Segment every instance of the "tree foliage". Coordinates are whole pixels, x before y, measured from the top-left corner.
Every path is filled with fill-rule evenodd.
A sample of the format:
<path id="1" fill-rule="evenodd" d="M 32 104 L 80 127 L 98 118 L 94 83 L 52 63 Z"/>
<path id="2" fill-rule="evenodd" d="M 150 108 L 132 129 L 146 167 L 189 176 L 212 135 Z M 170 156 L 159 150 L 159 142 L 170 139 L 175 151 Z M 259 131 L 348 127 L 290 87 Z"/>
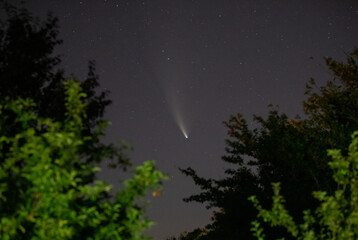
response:
<path id="1" fill-rule="evenodd" d="M 163 174 L 155 169 L 153 161 L 148 161 L 135 169 L 134 178 L 124 181 L 124 188 L 117 193 L 113 201 L 109 201 L 111 186 L 101 181 L 88 182 L 88 174 L 101 170 L 93 164 L 83 161 L 79 152 L 84 145 L 91 141 L 90 137 L 82 135 L 83 123 L 86 113 L 85 108 L 87 104 L 82 101 L 86 96 L 77 82 L 70 80 L 65 83 L 66 108 L 65 119 L 61 122 L 39 117 L 33 100 L 27 99 L 19 99 L 7 102 L 0 106 L 0 132 L 8 134 L 2 134 L 0 140 L 0 239 L 87 239 L 131 239 L 135 240 L 146 239 L 141 232 L 153 224 L 143 216 L 144 206 L 137 201 L 151 188 L 159 188 L 161 180 L 166 178 Z M 9 132 L 5 131 L 9 119 L 13 120 L 18 132 Z"/>
<path id="2" fill-rule="evenodd" d="M 17 8 L 5 1 L 0 1 L 0 7 L 4 12 L 4 18 L 0 18 L 0 102 L 22 98 L 32 98 L 36 104 L 34 111 L 42 117 L 49 118 L 58 121 L 63 121 L 66 117 L 65 115 L 66 111 L 64 102 L 65 94 L 64 83 L 66 79 L 64 71 L 60 68 L 61 62 L 61 56 L 53 54 L 55 49 L 63 41 L 58 37 L 59 33 L 58 19 L 49 13 L 45 21 L 41 21 L 24 8 Z M 130 165 L 129 160 L 123 153 L 122 148 L 118 148 L 113 145 L 104 145 L 99 140 L 103 133 L 103 126 L 107 123 L 102 119 L 106 108 L 111 102 L 108 98 L 109 91 L 98 91 L 99 84 L 94 62 L 90 60 L 88 68 L 87 78 L 80 82 L 81 87 L 86 96 L 82 99 L 87 105 L 85 110 L 87 118 L 83 120 L 83 124 L 82 133 L 87 136 L 91 136 L 91 141 L 86 144 L 80 151 L 84 159 L 89 162 L 98 162 L 104 156 L 110 159 L 116 159 L 111 166 L 119 166 L 125 169 Z M 11 121 L 9 121 L 8 131 L 14 131 Z"/>
<path id="3" fill-rule="evenodd" d="M 53 54 L 55 49 L 60 43 L 58 19 L 49 13 L 45 21 L 39 20 L 23 7 L 17 8 L 4 0 L 0 0 L 1 15 L 0 22 L 0 149 L 0 239 L 144 239 L 141 232 L 152 224 L 143 215 L 146 204 L 138 201 L 148 189 L 159 187 L 160 180 L 165 178 L 162 173 L 156 170 L 152 161 L 145 162 L 143 166 L 137 167 L 133 178 L 124 182 L 123 188 L 114 197 L 110 193 L 111 186 L 101 181 L 95 181 L 95 172 L 99 170 L 95 166 L 104 159 L 112 159 L 111 168 L 120 166 L 123 170 L 130 165 L 129 160 L 122 152 L 129 146 L 116 147 L 112 144 L 103 144 L 101 139 L 109 122 L 103 119 L 104 110 L 111 102 L 108 98 L 108 91 L 100 91 L 94 61 L 89 62 L 87 77 L 82 81 L 67 81 L 64 72 L 61 68 L 61 56 Z"/>
<path id="4" fill-rule="evenodd" d="M 316 191 L 312 194 L 320 203 L 313 215 L 309 209 L 303 212 L 303 224 L 297 224 L 289 214 L 284 205 L 285 201 L 284 197 L 280 195 L 280 183 L 273 183 L 274 196 L 272 198 L 272 209 L 267 210 L 262 207 L 255 196 L 249 197 L 258 211 L 258 217 L 264 221 L 269 222 L 272 227 L 279 226 L 283 227 L 290 235 L 296 239 L 316 240 L 325 239 L 353 240 L 358 238 L 358 130 L 352 136 L 352 142 L 349 147 L 348 156 L 343 156 L 340 150 L 328 150 L 328 156 L 332 156 L 332 161 L 327 163 L 332 170 L 334 180 L 337 184 L 337 190 L 331 195 L 324 191 Z M 260 226 L 260 222 L 256 220 L 252 222 L 253 227 L 252 230 L 257 239 L 262 240 L 265 238 L 264 230 Z"/>
<path id="5" fill-rule="evenodd" d="M 228 130 L 228 138 L 226 142 L 226 155 L 221 159 L 233 166 L 225 171 L 226 177 L 222 179 L 207 179 L 200 177 L 192 168 L 180 169 L 184 174 L 191 177 L 202 190 L 199 194 L 193 195 L 183 200 L 188 202 L 193 201 L 203 203 L 208 208 L 214 208 L 212 222 L 203 229 L 194 230 L 203 233 L 195 239 L 252 239 L 250 222 L 256 218 L 256 210 L 247 199 L 255 194 L 264 207 L 270 206 L 272 193 L 271 182 L 281 182 L 281 192 L 287 201 L 287 208 L 295 221 L 303 218 L 302 211 L 306 209 L 315 209 L 319 202 L 311 196 L 312 191 L 323 190 L 333 194 L 337 184 L 331 179 L 331 170 L 326 163 L 330 160 L 324 149 L 341 149 L 345 153 L 350 140 L 348 136 L 358 128 L 358 86 L 358 49 L 347 55 L 347 63 L 336 61 L 330 58 L 326 58 L 326 64 L 332 73 L 332 80 L 322 87 L 317 86 L 312 78 L 306 87 L 306 93 L 307 99 L 303 104 L 306 115 L 304 119 L 297 117 L 291 120 L 287 115 L 271 109 L 267 117 L 254 116 L 253 121 L 257 127 L 250 128 L 247 120 L 240 114 L 234 115 L 224 124 Z M 289 237 L 282 228 L 273 230 L 269 229 L 265 235 L 270 239 L 274 239 L 281 235 Z"/>

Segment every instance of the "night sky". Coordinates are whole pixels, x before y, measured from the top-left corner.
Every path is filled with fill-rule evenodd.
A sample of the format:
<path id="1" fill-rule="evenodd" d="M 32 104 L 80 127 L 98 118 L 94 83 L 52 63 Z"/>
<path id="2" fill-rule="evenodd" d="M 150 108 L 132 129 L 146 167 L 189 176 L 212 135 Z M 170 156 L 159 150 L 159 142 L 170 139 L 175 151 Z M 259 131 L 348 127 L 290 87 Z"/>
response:
<path id="1" fill-rule="evenodd" d="M 32 0 L 26 5 L 31 12 L 43 18 L 49 10 L 60 19 L 60 36 L 65 42 L 55 50 L 64 56 L 62 64 L 67 76 L 74 75 L 81 79 L 86 76 L 88 60 L 95 60 L 102 89 L 108 89 L 113 103 L 107 110 L 105 117 L 113 122 L 107 131 L 106 142 L 115 142 L 119 139 L 127 139 L 136 150 L 129 154 L 135 166 L 146 160 L 155 159 L 158 168 L 170 176 L 170 181 L 165 183 L 162 197 L 151 198 L 152 202 L 147 215 L 158 224 L 147 233 L 159 240 L 196 227 L 201 227 L 210 222 L 211 213 L 198 203 L 184 203 L 181 199 L 199 191 L 192 181 L 179 172 L 178 167 L 185 168 L 189 166 L 197 170 L 201 176 L 219 178 L 227 166 L 220 159 L 224 153 L 226 132 L 222 122 L 229 119 L 230 115 L 240 112 L 251 122 L 253 114 L 266 116 L 269 110 L 268 104 L 279 105 L 275 108 L 293 118 L 297 114 L 302 115 L 302 101 L 304 97 L 305 83 L 313 76 L 320 85 L 332 78 L 322 60 L 325 55 L 340 60 L 345 60 L 345 54 L 358 46 L 358 1 L 354 0 L 260 0 L 117 0 L 85 0 L 81 1 L 65 0 Z M 119 170 L 104 170 L 98 177 L 118 186 L 119 180 L 127 176 Z"/>

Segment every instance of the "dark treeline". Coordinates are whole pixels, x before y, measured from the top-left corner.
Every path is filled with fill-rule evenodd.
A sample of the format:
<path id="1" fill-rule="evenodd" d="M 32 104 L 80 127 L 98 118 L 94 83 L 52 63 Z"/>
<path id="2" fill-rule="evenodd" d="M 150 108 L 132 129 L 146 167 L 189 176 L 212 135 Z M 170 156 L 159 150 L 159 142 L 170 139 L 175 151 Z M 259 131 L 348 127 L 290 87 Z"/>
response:
<path id="1" fill-rule="evenodd" d="M 327 149 L 342 149 L 345 154 L 351 140 L 350 136 L 358 127 L 358 48 L 346 56 L 346 62 L 340 62 L 330 58 L 325 58 L 326 67 L 331 71 L 331 77 L 323 87 L 316 86 L 314 79 L 310 79 L 307 84 L 305 93 L 306 99 L 303 103 L 304 117 L 288 118 L 286 114 L 270 109 L 267 117 L 253 116 L 253 119 L 260 127 L 249 128 L 247 121 L 241 114 L 232 115 L 229 120 L 224 122 L 228 136 L 226 140 L 226 153 L 221 160 L 233 164 L 233 167 L 226 170 L 226 177 L 222 179 L 201 178 L 193 168 L 181 169 L 182 173 L 192 178 L 195 184 L 200 186 L 201 192 L 183 199 L 187 202 L 200 202 L 207 208 L 217 208 L 212 214 L 212 221 L 203 228 L 198 228 L 190 232 L 186 232 L 177 237 L 170 238 L 185 240 L 254 239 L 250 230 L 252 221 L 256 219 L 258 212 L 248 198 L 255 194 L 265 209 L 272 205 L 272 182 L 281 182 L 281 193 L 285 198 L 288 211 L 293 217 L 296 222 L 302 222 L 303 210 L 309 209 L 313 211 L 317 206 L 319 202 L 311 196 L 313 191 L 322 190 L 331 194 L 338 188 L 332 178 L 332 172 L 328 165 Z M 266 239 L 276 239 L 280 236 L 285 236 L 285 239 L 293 239 L 283 228 L 270 229 L 266 224 Z"/>
<path id="2" fill-rule="evenodd" d="M 20 98 L 32 98 L 36 103 L 36 112 L 42 117 L 46 117 L 62 122 L 65 118 L 65 106 L 64 102 L 65 92 L 63 82 L 69 78 L 61 67 L 61 60 L 60 56 L 54 54 L 54 49 L 63 42 L 58 36 L 59 32 L 58 18 L 49 13 L 47 19 L 42 22 L 24 8 L 17 8 L 6 2 L 0 1 L 0 3 L 6 15 L 0 22 L 0 82 L 1 86 L 0 91 L 0 102 L 8 101 Z M 129 164 L 128 159 L 126 159 L 119 149 L 109 145 L 106 146 L 99 142 L 99 137 L 103 134 L 101 127 L 104 123 L 103 116 L 107 106 L 112 102 L 108 97 L 109 92 L 100 90 L 94 62 L 89 60 L 88 67 L 88 73 L 85 79 L 79 82 L 81 87 L 86 95 L 84 101 L 87 105 L 86 110 L 86 118 L 84 124 L 83 134 L 87 136 L 91 136 L 92 140 L 82 151 L 84 159 L 89 162 L 98 162 L 102 156 L 117 160 L 113 164 L 126 168 Z M 9 125 L 9 131 L 14 131 Z"/>
<path id="3" fill-rule="evenodd" d="M 226 153 L 221 160 L 233 164 L 231 168 L 226 170 L 226 177 L 222 179 L 208 179 L 199 177 L 193 168 L 181 169 L 182 173 L 192 178 L 195 184 L 199 185 L 202 191 L 183 200 L 187 202 L 198 202 L 209 208 L 214 208 L 211 222 L 203 228 L 199 228 L 171 239 L 191 240 L 254 239 L 250 231 L 251 223 L 257 217 L 257 211 L 248 199 L 251 195 L 256 195 L 262 205 L 267 208 L 271 206 L 272 182 L 281 182 L 281 192 L 287 201 L 286 207 L 296 222 L 301 222 L 303 210 L 316 208 L 318 203 L 312 196 L 312 191 L 323 190 L 333 194 L 337 187 L 331 177 L 333 173 L 326 163 L 330 160 L 327 154 L 326 149 L 342 149 L 346 154 L 351 133 L 358 129 L 358 49 L 348 54 L 346 62 L 340 62 L 330 58 L 325 59 L 326 65 L 332 74 L 325 85 L 319 88 L 311 78 L 306 87 L 306 99 L 303 103 L 305 117 L 290 119 L 286 114 L 270 109 L 267 117 L 253 116 L 259 127 L 249 128 L 247 121 L 241 114 L 234 115 L 224 123 L 229 135 L 226 141 Z M 44 22 L 39 21 L 25 9 L 19 9 L 0 1 L 7 18 L 0 19 L 0 104 L 4 105 L 18 98 L 32 98 L 36 104 L 33 111 L 40 118 L 49 118 L 53 121 L 63 122 L 68 117 L 65 102 L 66 90 L 64 86 L 67 77 L 60 67 L 61 58 L 53 54 L 54 48 L 63 42 L 58 37 L 59 30 L 58 19 L 50 14 Z M 89 62 L 87 78 L 77 82 L 86 95 L 83 100 L 87 106 L 80 135 L 88 139 L 78 152 L 80 159 L 88 164 L 98 163 L 104 158 L 114 159 L 111 167 L 119 166 L 124 169 L 130 165 L 129 160 L 124 156 L 121 148 L 101 143 L 100 138 L 103 134 L 105 123 L 103 116 L 106 108 L 111 102 L 108 98 L 108 92 L 98 90 L 99 85 L 94 62 Z M 7 217 L 17 211 L 23 192 L 10 173 L 5 179 L 1 174 L 1 184 L 6 184 L 8 191 L 1 188 L 1 199 L 7 199 L 6 204 L 0 204 L 0 217 Z M 16 115 L 10 115 L 0 121 L 0 134 L 7 137 L 16 135 L 24 130 L 16 119 Z M 292 238 L 282 229 L 266 229 L 267 239 L 275 239 L 279 236 L 284 236 L 286 240 Z M 84 183 L 94 182 L 94 173 L 87 168 L 82 169 L 79 164 L 76 170 L 80 172 Z M 3 163 L 7 153 L 12 151 L 9 146 L 2 146 L 0 163 Z M 108 200 L 110 196 L 103 193 L 101 200 Z M 138 206 L 134 207 L 140 216 L 142 213 Z M 21 168 L 26 163 L 20 162 L 17 167 Z M 136 237 L 128 235 L 128 239 Z M 143 239 L 138 235 L 136 239 Z M 33 227 L 30 223 L 29 230 Z"/>
<path id="4" fill-rule="evenodd" d="M 61 57 L 54 55 L 54 48 L 63 42 L 58 37 L 59 30 L 58 19 L 50 14 L 45 21 L 40 21 L 24 8 L 17 8 L 5 1 L 0 0 L 0 9 L 5 15 L 0 20 L 0 239 L 147 239 L 142 232 L 153 224 L 144 215 L 145 205 L 139 201 L 150 190 L 160 190 L 160 182 L 167 177 L 155 169 L 154 161 L 148 161 L 134 170 L 134 177 L 123 182 L 124 187 L 115 194 L 111 194 L 111 186 L 95 179 L 95 172 L 101 170 L 96 166 L 105 159 L 112 161 L 108 167 L 124 170 L 131 165 L 129 160 L 122 152 L 129 146 L 117 147 L 112 144 L 104 144 L 101 140 L 108 122 L 102 118 L 106 108 L 111 102 L 108 98 L 108 92 L 100 90 L 94 62 L 88 62 L 88 76 L 81 81 L 72 77 L 68 79 L 61 67 Z"/>

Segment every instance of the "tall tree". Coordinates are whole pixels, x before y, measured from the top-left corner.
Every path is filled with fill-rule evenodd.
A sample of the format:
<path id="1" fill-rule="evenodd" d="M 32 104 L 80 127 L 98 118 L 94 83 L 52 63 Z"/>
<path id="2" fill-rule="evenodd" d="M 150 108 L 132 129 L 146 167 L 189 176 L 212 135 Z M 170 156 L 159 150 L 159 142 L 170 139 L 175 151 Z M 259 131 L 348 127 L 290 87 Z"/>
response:
<path id="1" fill-rule="evenodd" d="M 4 11 L 6 17 L 0 21 L 0 102 L 22 98 L 32 98 L 36 103 L 36 112 L 42 117 L 48 117 L 54 120 L 61 121 L 65 118 L 64 95 L 64 87 L 63 82 L 66 80 L 64 71 L 60 68 L 61 60 L 60 56 L 54 54 L 54 48 L 63 42 L 58 38 L 59 30 L 58 19 L 49 13 L 45 21 L 41 21 L 24 8 L 17 8 L 5 1 L 0 1 L 0 6 Z M 86 112 L 87 117 L 83 124 L 83 134 L 87 136 L 91 136 L 91 142 L 88 142 L 81 151 L 84 159 L 88 162 L 98 162 L 102 156 L 117 160 L 111 166 L 121 166 L 123 169 L 130 165 L 122 150 L 112 145 L 104 145 L 98 140 L 103 133 L 102 127 L 104 124 L 103 115 L 106 108 L 111 102 L 108 98 L 109 91 L 98 91 L 99 84 L 94 62 L 89 62 L 89 66 L 87 78 L 80 83 L 83 90 L 86 95 L 84 100 L 87 105 Z M 8 130 L 13 132 L 11 121 Z"/>
<path id="2" fill-rule="evenodd" d="M 204 203 L 207 208 L 217 208 L 213 213 L 212 223 L 201 230 L 203 234 L 195 239 L 246 239 L 252 239 L 250 232 L 250 222 L 256 217 L 256 211 L 247 200 L 249 196 L 256 195 L 264 207 L 269 207 L 272 193 L 271 182 L 282 182 L 282 194 L 287 200 L 287 208 L 295 220 L 301 219 L 303 209 L 314 209 L 318 203 L 311 195 L 311 191 L 324 190 L 331 193 L 337 188 L 335 183 L 330 177 L 332 172 L 327 165 L 329 159 L 326 155 L 325 149 L 335 148 L 344 150 L 350 141 L 349 136 L 354 130 L 358 129 L 358 69 L 357 64 L 358 50 L 354 50 L 351 54 L 347 55 L 347 63 L 342 63 L 329 58 L 325 59 L 328 67 L 332 72 L 332 80 L 327 82 L 326 86 L 318 87 L 312 78 L 307 86 L 307 99 L 303 104 L 306 115 L 304 119 L 291 119 L 275 110 L 271 110 L 267 118 L 254 116 L 254 120 L 259 126 L 251 130 L 241 114 L 234 115 L 224 124 L 227 128 L 229 137 L 226 141 L 226 155 L 222 157 L 223 161 L 234 164 L 232 168 L 226 170 L 226 177 L 220 180 L 200 178 L 193 169 L 189 168 L 181 170 L 184 174 L 193 178 L 194 182 L 202 189 L 201 193 L 183 199 L 188 202 L 193 201 Z M 280 231 L 276 230 L 267 233 L 269 239 L 280 236 Z"/>
<path id="3" fill-rule="evenodd" d="M 358 238 L 358 186 L 357 182 L 358 176 L 358 130 L 352 134 L 352 142 L 349 147 L 347 156 L 343 156 L 341 150 L 328 150 L 328 155 L 332 157 L 332 161 L 328 162 L 329 167 L 333 170 L 333 178 L 338 186 L 334 194 L 330 195 L 325 191 L 316 191 L 312 193 L 315 198 L 321 202 L 314 212 L 307 210 L 303 213 L 304 217 L 302 225 L 295 223 L 285 207 L 285 201 L 284 197 L 280 195 L 280 183 L 272 183 L 274 192 L 272 199 L 272 209 L 267 210 L 262 207 L 254 195 L 250 199 L 253 203 L 258 211 L 258 217 L 264 221 L 270 223 L 271 227 L 275 227 L 279 226 L 285 228 L 288 233 L 293 237 L 297 239 L 314 239 L 331 240 L 338 239 L 353 240 Z M 264 231 L 260 226 L 260 222 L 256 220 L 251 224 L 253 225 L 252 232 L 259 240 L 263 240 L 265 237 Z"/>
<path id="4" fill-rule="evenodd" d="M 56 240 L 69 239 L 114 239 L 143 240 L 148 238 L 143 236 L 143 231 L 153 224 L 144 215 L 144 207 L 137 204 L 149 189 L 160 187 L 160 181 L 166 178 L 163 174 L 155 169 L 153 161 L 148 161 L 135 169 L 134 178 L 124 181 L 124 188 L 117 193 L 114 199 L 109 199 L 111 186 L 101 181 L 88 182 L 87 173 L 101 170 L 92 163 L 86 163 L 82 161 L 79 151 L 90 139 L 82 134 L 83 123 L 86 104 L 82 101 L 85 96 L 78 83 L 73 80 L 68 80 L 65 84 L 65 105 L 66 109 L 65 119 L 61 122 L 39 117 L 35 110 L 35 103 L 29 99 L 19 99 L 12 101 L 8 101 L 0 105 L 0 130 L 7 129 L 8 120 L 15 120 L 18 131 L 0 135 L 0 238 L 5 240 L 12 239 L 52 239 Z"/>
<path id="5" fill-rule="evenodd" d="M 24 8 L 19 9 L 4 1 L 0 0 L 0 9 L 6 14 L 6 18 L 0 20 L 0 170 L 0 239 L 131 239 L 135 240 L 146 239 L 141 233 L 152 224 L 144 215 L 145 204 L 138 204 L 137 200 L 145 194 L 148 189 L 159 187 L 160 181 L 165 178 L 162 173 L 156 170 L 152 161 L 136 168 L 134 178 L 124 182 L 125 187 L 114 196 L 110 194 L 111 186 L 99 181 L 95 181 L 94 174 L 99 169 L 94 166 L 105 158 L 118 159 L 111 167 L 118 165 L 125 169 L 129 164 L 129 160 L 122 154 L 122 149 L 110 144 L 102 144 L 101 139 L 108 121 L 103 120 L 104 109 L 112 102 L 107 98 L 108 92 L 98 92 L 99 85 L 94 63 L 90 61 L 87 79 L 79 83 L 75 80 L 67 82 L 60 67 L 61 58 L 53 54 L 54 48 L 62 42 L 58 37 L 58 19 L 49 14 L 46 21 L 41 22 Z"/>

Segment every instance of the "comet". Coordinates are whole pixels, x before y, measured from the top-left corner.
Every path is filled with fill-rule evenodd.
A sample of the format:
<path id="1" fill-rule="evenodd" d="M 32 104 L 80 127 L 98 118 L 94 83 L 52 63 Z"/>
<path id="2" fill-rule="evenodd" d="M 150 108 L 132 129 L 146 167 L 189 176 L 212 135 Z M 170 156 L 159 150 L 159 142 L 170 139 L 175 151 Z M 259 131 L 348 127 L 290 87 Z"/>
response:
<path id="1" fill-rule="evenodd" d="M 188 139 L 189 135 L 187 127 L 184 123 L 183 116 L 180 111 L 178 106 L 172 108 L 172 113 L 175 120 L 180 130 L 186 139 Z"/>
<path id="2" fill-rule="evenodd" d="M 178 124 L 180 130 L 186 139 L 188 139 L 188 134 L 186 129 L 181 118 L 180 117 L 176 117 L 176 120 Z"/>
<path id="3" fill-rule="evenodd" d="M 187 132 L 182 124 L 179 124 L 179 127 L 185 138 L 188 139 L 188 135 Z"/>
<path id="4" fill-rule="evenodd" d="M 176 118 L 179 128 L 182 133 L 187 140 L 189 138 L 187 129 L 186 128 L 183 123 L 183 122 L 180 118 Z"/>

